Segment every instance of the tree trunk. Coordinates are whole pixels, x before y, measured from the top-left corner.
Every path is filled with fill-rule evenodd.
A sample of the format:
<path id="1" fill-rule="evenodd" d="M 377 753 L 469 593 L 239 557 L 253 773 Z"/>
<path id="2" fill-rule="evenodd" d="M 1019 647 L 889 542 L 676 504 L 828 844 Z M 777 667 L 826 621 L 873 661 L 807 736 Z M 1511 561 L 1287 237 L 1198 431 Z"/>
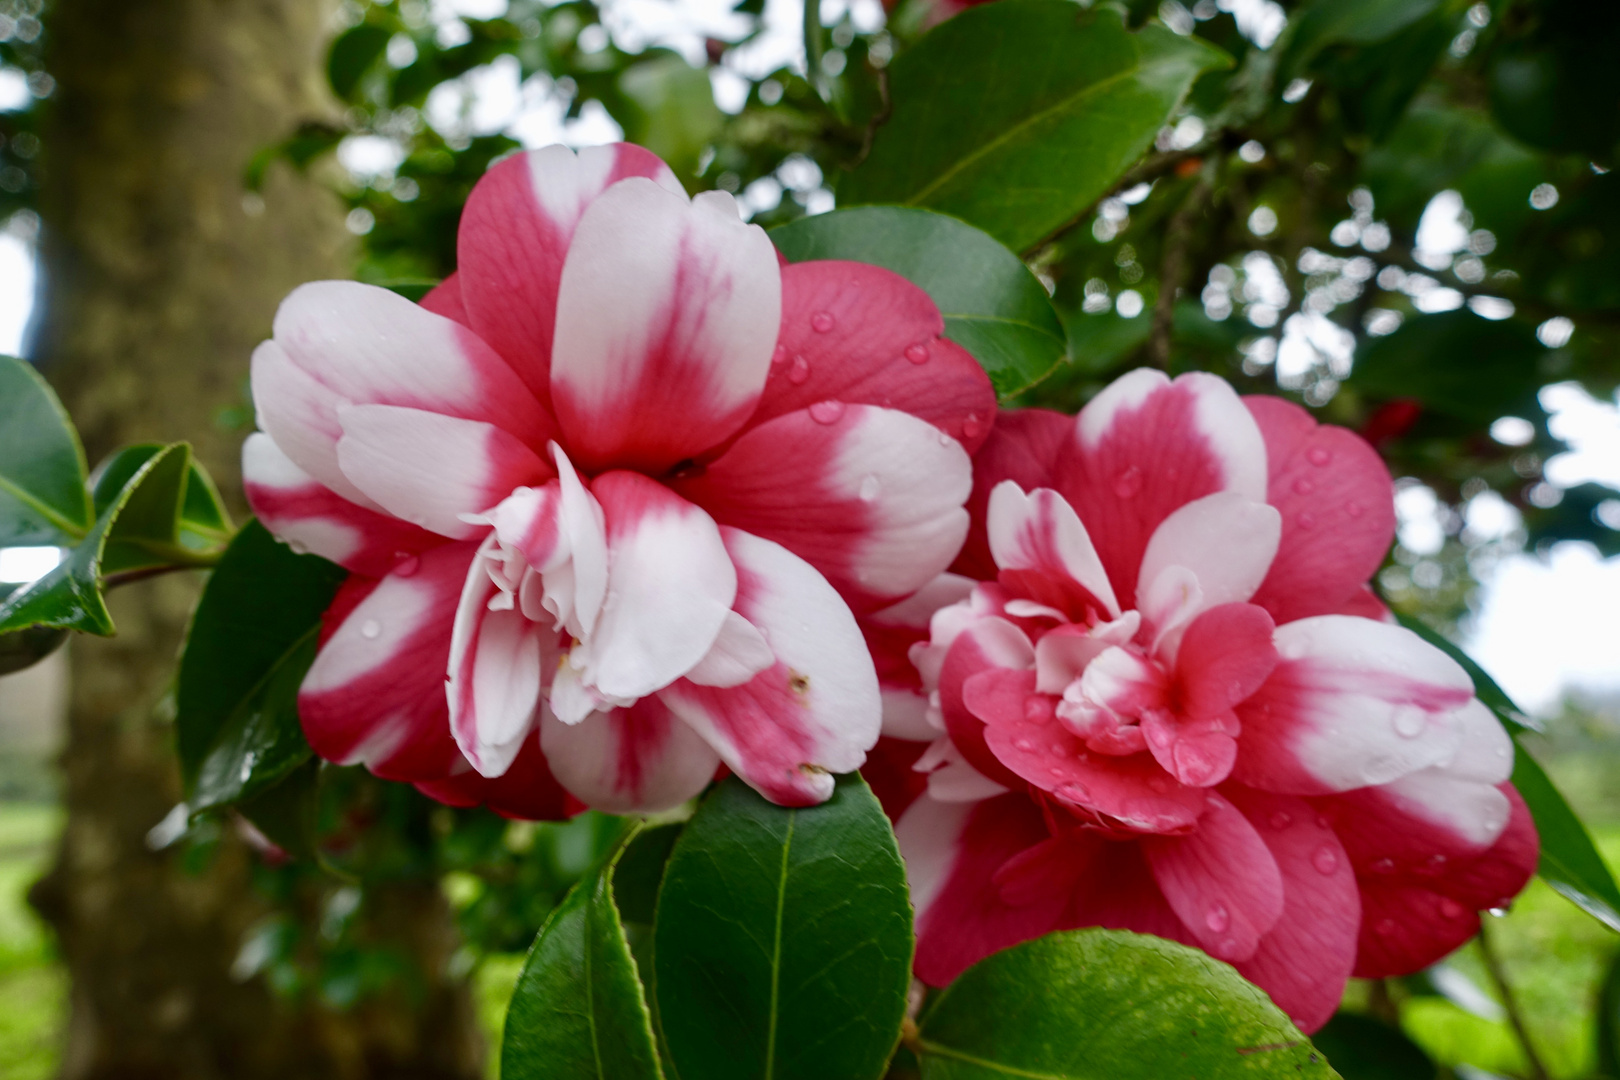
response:
<path id="1" fill-rule="evenodd" d="M 274 169 L 262 197 L 245 194 L 241 181 L 248 159 L 305 120 L 331 115 L 320 77 L 329 10 L 326 0 L 56 0 L 48 14 L 48 66 L 58 89 L 45 105 L 42 258 L 45 286 L 36 354 L 80 427 L 91 462 L 129 441 L 189 439 L 230 500 L 241 506 L 237 459 L 242 433 L 221 422 L 223 410 L 245 406 L 248 359 L 283 295 L 304 279 L 345 276 L 350 256 L 337 199 L 307 178 Z M 445 973 L 456 940 L 443 899 L 431 882 L 391 889 L 380 902 L 399 941 L 422 965 L 426 990 L 413 1003 L 336 1013 L 278 1000 L 260 980 L 234 981 L 229 972 L 247 929 L 269 909 L 250 889 L 254 855 L 229 834 L 205 870 L 183 867 L 177 854 L 149 850 L 145 835 L 179 800 L 179 783 L 163 701 L 199 582 L 187 574 L 120 589 L 110 600 L 119 636 L 76 641 L 64 778 L 67 823 L 55 867 L 30 895 L 57 933 L 73 986 L 63 1075 L 66 1080 L 245 1077 L 477 1077 L 482 1051 L 466 988 Z"/>

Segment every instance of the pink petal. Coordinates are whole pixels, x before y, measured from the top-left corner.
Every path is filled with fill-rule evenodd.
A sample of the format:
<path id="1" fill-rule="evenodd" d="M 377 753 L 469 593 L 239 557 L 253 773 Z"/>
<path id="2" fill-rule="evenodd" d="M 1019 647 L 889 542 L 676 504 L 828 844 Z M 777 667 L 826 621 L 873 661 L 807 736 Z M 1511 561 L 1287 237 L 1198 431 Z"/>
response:
<path id="1" fill-rule="evenodd" d="M 912 647 L 929 640 L 931 618 L 937 610 L 965 601 L 973 586 L 972 580 L 945 572 L 934 579 L 916 593 L 894 605 L 858 619 L 866 644 L 873 658 L 883 698 L 883 735 L 903 739 L 931 741 L 941 733 L 927 718 L 928 703 L 919 672 L 909 657 Z"/>
<path id="2" fill-rule="evenodd" d="M 1226 490 L 1263 503 L 1266 489 L 1266 451 L 1257 425 L 1228 383 L 1214 375 L 1194 371 L 1171 381 L 1160 372 L 1141 368 L 1118 379 L 1089 402 L 1077 418 L 1077 438 L 1058 464 L 1059 490 L 1069 500 L 1093 538 L 1122 608 L 1136 608 L 1135 589 L 1142 557 L 1154 531 L 1176 509 L 1195 499 Z"/>
<path id="3" fill-rule="evenodd" d="M 1054 490 L 1042 488 L 1026 494 L 1013 482 L 1006 480 L 992 491 L 988 506 L 987 529 L 989 545 L 1003 585 L 1016 594 L 1061 609 L 1074 621 L 1085 621 L 1086 614 L 1099 608 L 1109 618 L 1117 618 L 1121 610 L 1088 532 L 1071 506 Z"/>
<path id="4" fill-rule="evenodd" d="M 1281 660 L 1266 683 L 1236 709 L 1243 726 L 1240 755 L 1233 776 L 1251 787 L 1288 794 L 1323 794 L 1388 783 L 1410 773 L 1449 761 L 1462 742 L 1463 719 L 1454 715 L 1473 698 L 1473 684 L 1466 672 L 1446 655 L 1404 628 L 1349 616 L 1328 615 L 1279 626 L 1273 637 Z"/>
<path id="5" fill-rule="evenodd" d="M 1274 624 L 1265 610 L 1254 605 L 1234 603 L 1211 608 L 1196 619 L 1183 635 L 1177 656 L 1176 689 L 1180 712 L 1189 717 L 1223 716 L 1261 687 L 1275 667 L 1279 656 L 1273 642 Z"/>
<path id="6" fill-rule="evenodd" d="M 722 532 L 738 576 L 735 611 L 765 635 L 777 662 L 745 684 L 728 689 L 700 686 L 683 680 L 659 693 L 662 700 L 715 748 L 727 765 L 760 793 L 781 805 L 814 805 L 831 796 L 834 774 L 855 771 L 878 738 L 882 712 L 876 676 L 852 613 L 814 568 L 783 547 L 728 527 Z"/>
<path id="7" fill-rule="evenodd" d="M 1374 449 L 1360 437 L 1344 428 L 1318 424 L 1303 407 L 1274 396 L 1256 396 L 1243 399 L 1265 438 L 1269 470 L 1267 501 L 1282 513 L 1283 527 L 1278 555 L 1253 601 L 1269 609 L 1279 623 L 1341 611 L 1377 569 L 1393 540 L 1395 525 L 1393 485 L 1387 468 Z"/>
<path id="8" fill-rule="evenodd" d="M 1013 480 L 1023 491 L 1057 487 L 1055 465 L 1075 433 L 1075 418 L 1045 409 L 1002 410 L 984 443 L 974 455 L 974 487 L 967 506 L 973 523 L 967 540 L 953 570 L 980 580 L 993 580 L 998 572 L 990 553 L 986 522 L 990 492 L 1005 480 Z"/>
<path id="9" fill-rule="evenodd" d="M 453 272 L 432 289 L 418 301 L 420 306 L 433 313 L 449 319 L 464 326 L 470 325 L 461 294 L 460 279 L 458 272 Z"/>
<path id="10" fill-rule="evenodd" d="M 383 405 L 350 405 L 336 410 L 344 433 L 336 448 L 340 467 L 354 485 L 395 517 L 453 539 L 467 539 L 483 533 L 485 526 L 469 524 L 460 517 L 490 510 L 517 487 L 546 482 L 553 472 L 530 448 L 506 431 L 491 424 L 414 409 Z"/>
<path id="11" fill-rule="evenodd" d="M 971 463 L 961 446 L 918 418 L 889 409 L 829 402 L 780 417 L 747 431 L 719 458 L 697 474 L 672 481 L 675 489 L 713 514 L 717 521 L 780 543 L 814 566 L 854 605 L 870 610 L 916 591 L 942 572 L 956 554 L 969 523 L 963 505 L 971 485 Z"/>
<path id="12" fill-rule="evenodd" d="M 383 778 L 414 781 L 444 779 L 461 766 L 462 759 L 451 736 L 444 682 L 456 606 L 476 550 L 472 543 L 447 543 L 424 552 L 416 564 L 406 563 L 380 581 L 351 577 L 327 614 L 328 635 L 299 692 L 298 707 L 306 737 L 319 756 L 341 764 L 363 764 Z"/>
<path id="13" fill-rule="evenodd" d="M 451 806 L 466 807 L 485 805 L 505 817 L 526 820 L 561 820 L 568 816 L 567 795 L 551 774 L 541 750 L 538 735 L 526 739 L 511 767 L 501 777 L 485 778 L 469 768 L 445 780 L 421 781 L 414 786 L 430 797 Z"/>
<path id="14" fill-rule="evenodd" d="M 592 808 L 612 813 L 652 813 L 672 809 L 700 793 L 714 777 L 720 758 L 705 740 L 655 698 L 643 698 L 631 706 L 591 715 L 576 725 L 566 725 L 546 710 L 540 722 L 540 741 L 553 774 L 570 793 Z"/>
<path id="15" fill-rule="evenodd" d="M 269 435 L 260 432 L 250 435 L 243 445 L 243 477 L 246 496 L 255 514 L 271 533 L 297 550 L 311 552 L 361 574 L 376 577 L 444 542 L 444 538 L 397 519 L 356 505 L 319 483 L 287 458 Z"/>
<path id="16" fill-rule="evenodd" d="M 531 446 L 543 446 L 555 429 L 549 415 L 510 367 L 470 330 L 388 290 L 355 282 L 331 281 L 302 285 L 284 300 L 274 319 L 274 339 L 254 354 L 253 392 L 260 425 L 303 470 L 347 497 L 353 497 L 337 467 L 334 445 L 341 430 L 335 412 L 341 405 L 393 405 L 494 424 Z"/>
<path id="17" fill-rule="evenodd" d="M 1276 1004 L 1308 1035 L 1322 1026 L 1337 1009 L 1355 961 L 1361 918 L 1360 895 L 1351 861 L 1332 830 L 1319 822 L 1313 808 L 1301 799 L 1258 792 L 1233 785 L 1224 792 L 1254 826 L 1275 860 L 1283 882 L 1284 906 L 1276 925 L 1261 938 L 1254 955 L 1237 966 L 1240 973 L 1266 990 Z"/>
<path id="18" fill-rule="evenodd" d="M 727 688 L 742 685 L 775 663 L 775 655 L 762 632 L 734 611 L 729 613 L 714 644 L 698 665 L 687 672 L 684 678 L 697 685 Z"/>
<path id="19" fill-rule="evenodd" d="M 552 398 L 570 455 L 588 472 L 616 466 L 660 473 L 715 446 L 737 432 L 757 406 L 767 375 L 780 317 L 780 281 L 774 251 L 762 229 L 741 222 L 731 197 L 722 192 L 704 193 L 691 203 L 646 179 L 630 179 L 604 192 L 582 216 L 563 271 L 558 294 L 554 361 L 551 370 Z"/>
<path id="20" fill-rule="evenodd" d="M 1089 868 L 1088 879 L 1074 894 L 1063 924 L 1064 928 L 1095 926 L 1152 935 L 1198 948 L 1199 942 L 1171 908 L 1153 875 L 1140 843 L 1106 843 Z"/>
<path id="21" fill-rule="evenodd" d="M 1006 670 L 1027 676 L 1032 688 L 1035 677 L 1033 648 L 1024 633 L 1011 623 L 998 617 L 989 617 L 976 622 L 958 634 L 946 654 L 938 676 L 937 689 L 942 717 L 951 742 L 973 768 L 994 782 L 1013 788 L 1022 786 L 1019 774 L 1010 769 L 987 744 L 985 721 L 970 710 L 964 699 L 964 688 L 968 680 L 988 670 Z"/>
<path id="22" fill-rule="evenodd" d="M 878 799 L 891 822 L 897 822 L 907 809 L 929 787 L 926 775 L 914 768 L 918 759 L 927 748 L 927 743 L 883 736 L 868 754 L 860 772 Z"/>
<path id="23" fill-rule="evenodd" d="M 992 953 L 1057 929 L 1068 897 L 1054 890 L 1021 907 L 1008 904 L 993 876 L 1009 859 L 1049 838 L 1040 811 L 1022 794 L 1010 794 L 977 803 L 943 803 L 926 796 L 914 801 L 895 829 L 906 866 L 912 901 L 916 911 L 917 945 L 914 967 L 916 976 L 932 986 L 945 986 L 968 967 Z"/>
<path id="24" fill-rule="evenodd" d="M 1275 553 L 1280 532 L 1280 517 L 1272 507 L 1230 492 L 1219 492 L 1187 503 L 1170 514 L 1153 533 L 1141 562 L 1136 590 L 1137 605 L 1162 642 L 1164 636 L 1215 606 L 1248 600 L 1263 579 Z M 1182 577 L 1175 571 L 1189 571 L 1198 588 L 1189 595 L 1181 589 Z"/>
<path id="25" fill-rule="evenodd" d="M 861 263 L 829 260 L 786 266 L 782 269 L 782 319 L 769 380 L 751 426 L 829 400 L 891 408 L 924 419 L 974 452 L 988 435 L 996 409 L 995 393 L 986 373 L 967 351 L 941 336 L 944 322 L 936 306 L 924 291 L 892 271 Z"/>
<path id="26" fill-rule="evenodd" d="M 448 665 L 447 688 L 450 707 L 450 727 L 463 754 L 480 774 L 491 777 L 502 775 L 510 767 L 526 737 L 531 735 L 539 706 L 543 672 L 555 669 L 558 653 L 555 631 L 545 642 L 547 630 L 513 607 L 500 608 L 490 602 L 500 592 L 491 577 L 488 562 L 502 560 L 496 535 L 487 536 L 468 572 L 455 615 Z"/>
<path id="27" fill-rule="evenodd" d="M 559 280 L 576 227 L 587 206 L 611 184 L 632 176 L 649 177 L 674 194 L 683 192 L 672 172 L 654 154 L 628 143 L 573 151 L 558 145 L 508 157 L 491 167 L 472 189 L 461 217 L 457 244 L 458 272 L 454 275 L 466 316 L 463 320 L 512 365 L 538 400 L 549 401 L 551 359 Z"/>
<path id="28" fill-rule="evenodd" d="M 572 663 L 590 685 L 607 697 L 633 700 L 667 686 L 697 665 L 713 646 L 728 617 L 738 590 L 738 576 L 718 527 L 706 513 L 659 484 L 637 473 L 610 472 L 595 479 L 591 489 L 606 518 L 609 591 L 593 631 L 572 653 Z"/>
<path id="29" fill-rule="evenodd" d="M 1148 837 L 1142 844 L 1155 878 L 1173 910 L 1208 953 L 1231 963 L 1254 957 L 1261 938 L 1278 923 L 1284 908 L 1284 883 L 1277 862 L 1265 842 L 1241 811 L 1220 795 L 1206 793 L 1207 808 L 1195 831 L 1183 837 Z"/>

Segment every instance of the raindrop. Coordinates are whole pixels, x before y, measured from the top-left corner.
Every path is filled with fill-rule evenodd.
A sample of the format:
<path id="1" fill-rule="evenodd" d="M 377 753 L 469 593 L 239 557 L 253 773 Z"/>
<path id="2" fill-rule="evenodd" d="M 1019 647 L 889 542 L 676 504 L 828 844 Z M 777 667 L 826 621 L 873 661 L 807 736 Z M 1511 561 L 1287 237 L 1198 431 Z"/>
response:
<path id="1" fill-rule="evenodd" d="M 368 619 L 362 624 L 360 632 L 365 639 L 375 639 L 380 636 L 382 628 L 380 622 L 374 619 Z"/>
<path id="2" fill-rule="evenodd" d="M 416 555 L 406 555 L 394 568 L 393 572 L 396 576 L 405 577 L 411 577 L 419 570 L 420 560 Z"/>
<path id="3" fill-rule="evenodd" d="M 809 363 L 804 356 L 800 355 L 794 357 L 788 373 L 788 381 L 794 385 L 802 385 L 809 379 L 810 373 Z"/>
<path id="4" fill-rule="evenodd" d="M 1043 724 L 1050 722 L 1054 717 L 1054 710 L 1051 704 L 1044 696 L 1034 695 L 1025 700 L 1025 718 L 1032 723 Z"/>
<path id="5" fill-rule="evenodd" d="M 1067 775 L 1067 770 L 1058 766 L 1051 766 L 1048 770 L 1052 776 L 1060 778 Z"/>
<path id="6" fill-rule="evenodd" d="M 874 474 L 868 474 L 861 482 L 858 490 L 859 498 L 864 502 L 873 502 L 878 498 L 881 488 L 880 478 Z"/>
<path id="7" fill-rule="evenodd" d="M 244 756 L 240 767 L 239 778 L 240 782 L 245 784 L 250 778 L 256 758 L 255 752 L 250 750 Z"/>
<path id="8" fill-rule="evenodd" d="M 983 429 L 983 423 L 976 413 L 970 413 L 963 422 L 962 429 L 964 437 L 970 439 L 975 438 Z"/>
<path id="9" fill-rule="evenodd" d="M 1398 928 L 1394 920 L 1386 918 L 1378 922 L 1375 927 L 1375 931 L 1380 935 L 1386 937 L 1394 935 Z"/>
<path id="10" fill-rule="evenodd" d="M 308 554 L 310 550 L 307 545 L 297 540 L 288 540 L 288 547 L 296 554 L 302 555 Z"/>
<path id="11" fill-rule="evenodd" d="M 835 423 L 843 416 L 845 409 L 844 403 L 835 399 L 830 399 L 825 401 L 817 402 L 809 407 L 809 412 L 812 419 L 821 424 L 826 425 Z"/>
<path id="12" fill-rule="evenodd" d="M 1050 744 L 1049 749 L 1050 753 L 1059 757 L 1066 757 L 1070 755 L 1070 750 L 1067 744 L 1060 741 L 1055 741 Z"/>
<path id="13" fill-rule="evenodd" d="M 1509 913 L 1509 909 L 1505 906 L 1499 906 L 1488 909 L 1488 913 L 1495 918 L 1500 918 L 1504 917 Z"/>
<path id="14" fill-rule="evenodd" d="M 927 363 L 930 358 L 930 350 L 926 344 L 918 343 L 906 347 L 904 354 L 907 360 L 913 364 L 918 365 Z"/>
<path id="15" fill-rule="evenodd" d="M 938 437 L 938 440 L 941 446 L 949 446 L 954 440 L 948 434 L 941 432 Z"/>
<path id="16" fill-rule="evenodd" d="M 1395 865 L 1392 859 L 1388 858 L 1380 858 L 1371 864 L 1372 871 L 1379 874 L 1388 874 L 1393 873 L 1395 869 Z"/>
<path id="17" fill-rule="evenodd" d="M 1288 813 L 1284 811 L 1277 811 L 1271 815 L 1269 821 L 1273 829 L 1280 830 L 1284 829 L 1292 824 L 1292 816 Z"/>
<path id="18" fill-rule="evenodd" d="M 1230 924 L 1230 917 L 1226 908 L 1218 903 L 1210 906 L 1206 914 L 1206 924 L 1210 931 L 1217 933 L 1224 932 Z"/>
<path id="19" fill-rule="evenodd" d="M 1407 739 L 1415 738 L 1423 733 L 1427 725 L 1427 715 L 1422 709 L 1415 706 L 1406 706 L 1397 709 L 1393 719 L 1393 726 L 1398 735 Z"/>
<path id="20" fill-rule="evenodd" d="M 1315 517 L 1311 514 L 1307 512 L 1299 514 L 1296 519 L 1296 523 L 1299 528 L 1307 531 L 1313 528 L 1315 523 Z"/>
<path id="21" fill-rule="evenodd" d="M 1307 495 L 1315 490 L 1315 485 L 1313 481 L 1306 477 L 1300 477 L 1294 481 L 1292 486 L 1295 493 L 1302 495 Z"/>
<path id="22" fill-rule="evenodd" d="M 1457 902 L 1449 897 L 1442 897 L 1438 906 L 1439 912 L 1443 918 L 1454 920 L 1461 918 L 1465 913 L 1465 909 Z"/>
<path id="23" fill-rule="evenodd" d="M 1307 458 L 1311 464 L 1320 467 L 1328 465 L 1332 459 L 1332 454 L 1326 449 L 1319 447 L 1311 448 L 1307 453 Z"/>
<path id="24" fill-rule="evenodd" d="M 836 326 L 834 316 L 827 312 L 818 312 L 812 318 L 811 323 L 814 330 L 819 333 L 828 333 Z"/>
<path id="25" fill-rule="evenodd" d="M 1350 501 L 1345 506 L 1346 513 L 1352 518 L 1359 518 L 1364 512 L 1364 508 L 1358 502 Z"/>
<path id="26" fill-rule="evenodd" d="M 1036 745 L 1032 739 L 1021 737 L 1013 741 L 1014 748 L 1023 752 L 1032 752 L 1036 749 Z"/>
<path id="27" fill-rule="evenodd" d="M 1312 858 L 1312 864 L 1319 873 L 1326 875 L 1331 875 L 1337 870 L 1339 863 L 1338 855 L 1330 847 L 1324 846 L 1316 851 Z"/>
<path id="28" fill-rule="evenodd" d="M 1319 828 L 1326 829 L 1330 828 L 1331 824 L 1327 817 L 1319 814 L 1316 819 L 1316 823 Z"/>
<path id="29" fill-rule="evenodd" d="M 778 366 L 787 362 L 789 352 L 785 345 L 778 344 L 773 351 L 771 362 L 774 366 Z"/>
<path id="30" fill-rule="evenodd" d="M 1446 856 L 1442 854 L 1436 854 L 1428 857 L 1427 864 L 1430 869 L 1438 871 L 1446 864 L 1447 860 Z"/>
<path id="31" fill-rule="evenodd" d="M 1114 482 L 1113 488 L 1118 497 L 1127 499 L 1133 497 L 1141 491 L 1144 481 L 1143 472 L 1138 466 L 1132 465 L 1118 474 Z"/>
<path id="32" fill-rule="evenodd" d="M 1086 801 L 1089 797 L 1089 790 L 1082 784 L 1073 781 L 1060 784 L 1055 789 L 1054 793 L 1063 799 L 1070 802 L 1079 803 Z"/>

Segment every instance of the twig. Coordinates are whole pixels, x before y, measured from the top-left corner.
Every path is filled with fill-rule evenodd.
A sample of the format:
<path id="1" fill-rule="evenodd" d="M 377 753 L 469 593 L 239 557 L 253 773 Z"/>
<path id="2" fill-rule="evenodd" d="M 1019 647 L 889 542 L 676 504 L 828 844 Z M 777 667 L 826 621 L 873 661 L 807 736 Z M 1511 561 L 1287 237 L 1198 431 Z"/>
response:
<path id="1" fill-rule="evenodd" d="M 1188 271 L 1188 247 L 1193 237 L 1194 227 L 1212 191 L 1211 168 L 1207 163 L 1198 181 L 1171 219 L 1167 227 L 1164 256 L 1159 277 L 1159 290 L 1155 304 L 1148 348 L 1148 361 L 1161 369 L 1168 369 L 1176 294 L 1185 283 Z"/>
<path id="2" fill-rule="evenodd" d="M 1522 1047 L 1529 1065 L 1532 1080 L 1549 1080 L 1549 1073 L 1535 1050 L 1512 990 L 1507 982 L 1501 962 L 1492 945 L 1483 920 L 1477 937 L 1485 966 L 1500 996 L 1505 1013 Z"/>

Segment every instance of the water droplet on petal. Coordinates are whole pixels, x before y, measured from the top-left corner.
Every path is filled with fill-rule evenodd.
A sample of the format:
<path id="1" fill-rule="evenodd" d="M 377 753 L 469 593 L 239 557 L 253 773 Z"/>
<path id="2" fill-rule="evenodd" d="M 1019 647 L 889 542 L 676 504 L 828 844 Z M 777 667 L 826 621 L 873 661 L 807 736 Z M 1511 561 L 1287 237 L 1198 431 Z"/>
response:
<path id="1" fill-rule="evenodd" d="M 1032 739 L 1021 737 L 1013 741 L 1014 748 L 1023 752 L 1031 752 L 1036 749 L 1036 745 Z"/>
<path id="2" fill-rule="evenodd" d="M 1315 525 L 1315 516 L 1307 512 L 1298 515 L 1296 519 L 1296 524 L 1300 530 L 1310 531 Z"/>
<path id="3" fill-rule="evenodd" d="M 1148 786 L 1150 790 L 1156 793 L 1161 794 L 1168 792 L 1170 788 L 1170 784 L 1167 778 L 1159 775 L 1154 775 L 1148 779 Z"/>
<path id="4" fill-rule="evenodd" d="M 949 446 L 954 441 L 951 436 L 943 432 L 938 435 L 938 440 L 941 446 Z"/>
<path id="5" fill-rule="evenodd" d="M 1047 770 L 1052 776 L 1061 778 L 1068 775 L 1068 771 L 1062 767 L 1056 766 L 1052 766 Z"/>
<path id="6" fill-rule="evenodd" d="M 1316 823 L 1319 828 L 1326 829 L 1331 828 L 1331 823 L 1327 817 L 1319 814 L 1316 819 Z"/>
<path id="7" fill-rule="evenodd" d="M 1428 713 L 1416 706 L 1397 707 L 1393 720 L 1393 726 L 1398 735 L 1404 738 L 1415 738 L 1424 732 L 1427 726 Z"/>
<path id="8" fill-rule="evenodd" d="M 1026 720 L 1033 723 L 1042 724 L 1051 722 L 1055 717 L 1054 707 L 1049 699 L 1042 695 L 1033 695 L 1026 699 L 1024 711 Z"/>
<path id="9" fill-rule="evenodd" d="M 1442 897 L 1439 902 L 1438 909 L 1442 917 L 1451 920 L 1459 919 L 1465 915 L 1465 909 L 1456 901 L 1449 897 Z"/>
<path id="10" fill-rule="evenodd" d="M 1269 822 L 1272 828 L 1276 830 L 1281 830 L 1285 829 L 1291 825 L 1293 820 L 1291 815 L 1284 811 L 1277 811 L 1271 815 Z"/>
<path id="11" fill-rule="evenodd" d="M 1361 517 L 1364 512 L 1362 505 L 1354 501 L 1346 503 L 1345 508 L 1346 513 L 1353 519 Z"/>
<path id="12" fill-rule="evenodd" d="M 307 544 L 297 540 L 288 539 L 288 548 L 296 554 L 301 555 L 309 554 L 310 550 Z"/>
<path id="13" fill-rule="evenodd" d="M 963 437 L 970 439 L 977 437 L 983 429 L 983 422 L 976 413 L 970 413 L 964 420 L 962 426 Z"/>
<path id="14" fill-rule="evenodd" d="M 1055 741 L 1050 744 L 1049 749 L 1050 753 L 1058 757 L 1066 757 L 1070 755 L 1070 749 L 1068 745 L 1061 741 Z"/>
<path id="15" fill-rule="evenodd" d="M 1300 477 L 1294 481 L 1292 487 L 1294 492 L 1300 495 L 1307 495 L 1311 493 L 1315 490 L 1315 483 L 1306 477 Z"/>
<path id="16" fill-rule="evenodd" d="M 375 639 L 380 636 L 382 628 L 381 623 L 375 619 L 368 619 L 362 625 L 360 629 L 361 635 L 367 639 Z"/>
<path id="17" fill-rule="evenodd" d="M 1338 855 L 1331 847 L 1323 846 L 1316 851 L 1312 858 L 1312 864 L 1319 873 L 1326 875 L 1331 875 L 1337 870 L 1339 863 Z"/>
<path id="18" fill-rule="evenodd" d="M 1386 937 L 1394 935 L 1398 928 L 1394 920 L 1386 918 L 1379 921 L 1375 926 L 1375 931 L 1380 935 Z"/>
<path id="19" fill-rule="evenodd" d="M 859 498 L 865 502 L 873 502 L 878 498 L 881 488 L 880 479 L 874 474 L 869 474 L 863 478 L 859 487 Z"/>
<path id="20" fill-rule="evenodd" d="M 835 327 L 835 319 L 833 315 L 827 312 L 819 312 L 812 316 L 811 324 L 814 330 L 819 333 L 828 333 Z"/>
<path id="21" fill-rule="evenodd" d="M 416 555 L 407 555 L 403 560 L 396 564 L 393 570 L 394 574 L 401 577 L 411 577 L 419 570 L 420 560 Z"/>
<path id="22" fill-rule="evenodd" d="M 1217 933 L 1224 932 L 1230 924 L 1230 917 L 1228 911 L 1223 905 L 1217 903 L 1210 906 L 1206 913 L 1206 925 L 1210 931 Z"/>
<path id="23" fill-rule="evenodd" d="M 812 419 L 821 424 L 828 425 L 835 423 L 843 416 L 845 409 L 844 403 L 835 399 L 828 399 L 811 405 L 808 410 Z"/>
<path id="24" fill-rule="evenodd" d="M 1085 802 L 1089 797 L 1089 790 L 1082 784 L 1070 781 L 1058 785 L 1054 790 L 1054 794 L 1067 801 L 1077 803 Z"/>
<path id="25" fill-rule="evenodd" d="M 1447 861 L 1447 857 L 1442 854 L 1436 854 L 1431 856 L 1427 860 L 1427 865 L 1429 869 L 1437 871 L 1444 867 Z"/>
<path id="26" fill-rule="evenodd" d="M 773 351 L 771 362 L 773 366 L 778 366 L 787 362 L 789 356 L 789 352 L 785 345 L 778 344 Z"/>
<path id="27" fill-rule="evenodd" d="M 916 365 L 927 363 L 930 358 L 930 350 L 926 344 L 918 343 L 906 347 L 904 354 L 908 361 Z"/>
<path id="28" fill-rule="evenodd" d="M 1113 484 L 1113 489 L 1118 497 L 1125 499 L 1132 498 L 1141 491 L 1144 481 L 1143 472 L 1140 467 L 1133 465 L 1118 473 Z"/>
<path id="29" fill-rule="evenodd" d="M 1374 873 L 1383 874 L 1388 874 L 1393 873 L 1395 869 L 1395 865 L 1392 859 L 1386 857 L 1378 859 L 1371 864 L 1371 869 Z"/>
<path id="30" fill-rule="evenodd" d="M 1332 453 L 1325 449 L 1320 447 L 1313 447 L 1307 453 L 1307 458 L 1311 464 L 1320 467 L 1328 465 L 1332 459 Z"/>
<path id="31" fill-rule="evenodd" d="M 789 382 L 794 385 L 803 385 L 810 377 L 810 366 L 808 360 L 800 354 L 794 357 L 787 376 Z"/>

